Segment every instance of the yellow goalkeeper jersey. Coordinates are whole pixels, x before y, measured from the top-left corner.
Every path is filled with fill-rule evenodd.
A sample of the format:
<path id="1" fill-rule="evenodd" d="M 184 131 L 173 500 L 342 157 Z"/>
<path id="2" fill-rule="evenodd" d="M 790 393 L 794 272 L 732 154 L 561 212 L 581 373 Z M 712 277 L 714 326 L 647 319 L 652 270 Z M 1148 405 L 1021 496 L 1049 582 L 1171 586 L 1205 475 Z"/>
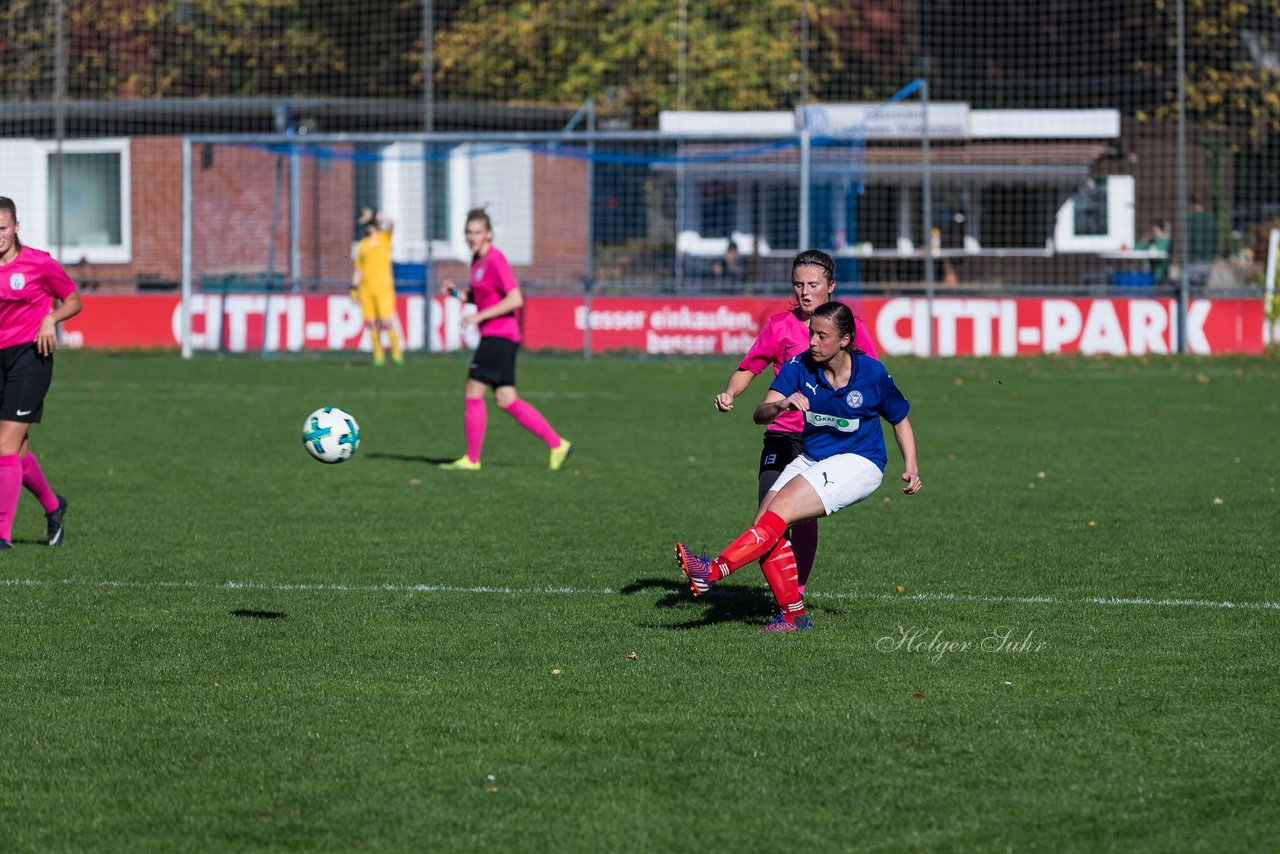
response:
<path id="1" fill-rule="evenodd" d="M 360 280 L 362 289 L 374 290 L 381 289 L 393 289 L 393 281 L 391 257 L 391 231 L 379 231 L 361 239 L 357 246 L 355 257 L 355 265 L 361 274 Z"/>

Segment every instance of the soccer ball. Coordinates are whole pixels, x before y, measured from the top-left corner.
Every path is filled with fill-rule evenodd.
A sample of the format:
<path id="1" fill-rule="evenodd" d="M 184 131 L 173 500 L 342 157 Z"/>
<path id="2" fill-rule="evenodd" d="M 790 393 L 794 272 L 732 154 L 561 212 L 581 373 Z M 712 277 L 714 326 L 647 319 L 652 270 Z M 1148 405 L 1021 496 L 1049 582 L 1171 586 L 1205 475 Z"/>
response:
<path id="1" fill-rule="evenodd" d="M 352 457 L 358 449 L 360 441 L 360 430 L 357 422 L 350 414 L 338 407 L 324 407 L 311 413 L 304 422 L 302 436 L 304 446 L 313 458 L 327 464 L 340 463 Z"/>

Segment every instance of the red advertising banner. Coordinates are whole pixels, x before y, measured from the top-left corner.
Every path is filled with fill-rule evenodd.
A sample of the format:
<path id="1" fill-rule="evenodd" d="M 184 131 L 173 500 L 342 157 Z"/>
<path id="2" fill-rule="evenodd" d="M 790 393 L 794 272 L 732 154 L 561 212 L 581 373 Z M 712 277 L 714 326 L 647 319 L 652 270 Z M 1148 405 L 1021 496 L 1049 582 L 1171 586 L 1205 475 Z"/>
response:
<path id="1" fill-rule="evenodd" d="M 866 323 L 879 350 L 887 355 L 1012 356 L 1039 353 L 1067 353 L 1129 355 L 1177 352 L 1177 300 L 1146 298 L 946 298 L 900 297 L 848 299 L 860 321 Z M 610 297 L 593 299 L 589 312 L 580 298 L 542 298 L 525 302 L 526 345 L 530 349 L 583 349 L 583 337 L 589 329 L 592 351 L 627 349 L 656 354 L 745 353 L 765 317 L 787 308 L 786 299 L 740 298 L 717 300 L 701 298 L 667 299 Z M 1264 348 L 1265 319 L 1261 299 L 1191 300 L 1186 321 L 1187 350 L 1197 354 L 1258 353 Z M 931 344 L 929 315 L 933 316 Z"/>
<path id="2" fill-rule="evenodd" d="M 879 349 L 887 355 L 1010 356 L 1044 353 L 1135 355 L 1177 352 L 1177 300 L 1150 298 L 926 298 L 912 297 L 850 299 L 860 321 L 866 323 Z M 530 297 L 522 308 L 526 350 L 582 351 L 589 341 L 592 352 L 634 351 L 652 354 L 708 355 L 745 353 L 766 317 L 786 309 L 786 298 L 597 297 L 587 306 L 581 297 Z M 191 301 L 191 344 L 195 351 L 237 352 L 371 349 L 359 308 L 344 295 L 230 294 L 196 294 Z M 180 347 L 183 316 L 177 295 L 111 295 L 85 294 L 85 311 L 63 325 L 64 345 L 89 348 Z M 1196 299 L 1189 302 L 1185 332 L 1188 352 L 1199 354 L 1261 353 L 1266 323 L 1261 299 Z M 473 348 L 477 340 L 475 328 L 461 329 L 462 313 L 475 310 L 454 300 L 410 295 L 397 298 L 398 320 L 407 349 L 438 352 Z"/>

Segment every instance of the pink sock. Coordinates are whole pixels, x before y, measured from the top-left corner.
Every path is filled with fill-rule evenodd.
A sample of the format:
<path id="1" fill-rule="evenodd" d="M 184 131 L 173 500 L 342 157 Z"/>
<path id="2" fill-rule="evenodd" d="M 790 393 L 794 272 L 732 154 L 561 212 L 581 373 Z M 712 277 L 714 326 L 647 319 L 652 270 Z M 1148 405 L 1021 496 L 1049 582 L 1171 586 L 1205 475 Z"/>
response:
<path id="1" fill-rule="evenodd" d="M 22 470 L 19 456 L 14 454 L 0 456 L 0 538 L 8 541 L 12 541 L 12 530 L 22 486 Z"/>
<path id="2" fill-rule="evenodd" d="M 522 399 L 518 399 L 504 410 L 510 415 L 523 427 L 545 442 L 549 448 L 557 448 L 560 443 L 560 437 L 536 408 Z"/>
<path id="3" fill-rule="evenodd" d="M 47 513 L 55 511 L 58 506 L 58 499 L 48 483 L 37 459 L 32 453 L 28 453 L 25 457 L 21 457 L 22 485 L 36 497 Z"/>
<path id="4" fill-rule="evenodd" d="M 799 591 L 803 593 L 815 559 L 818 540 L 818 523 L 816 519 L 811 519 L 794 524 L 791 529 L 790 538 L 797 565 Z"/>
<path id="5" fill-rule="evenodd" d="M 466 398 L 464 415 L 467 456 L 472 462 L 479 462 L 484 442 L 487 424 L 487 412 L 485 400 L 481 398 Z"/>

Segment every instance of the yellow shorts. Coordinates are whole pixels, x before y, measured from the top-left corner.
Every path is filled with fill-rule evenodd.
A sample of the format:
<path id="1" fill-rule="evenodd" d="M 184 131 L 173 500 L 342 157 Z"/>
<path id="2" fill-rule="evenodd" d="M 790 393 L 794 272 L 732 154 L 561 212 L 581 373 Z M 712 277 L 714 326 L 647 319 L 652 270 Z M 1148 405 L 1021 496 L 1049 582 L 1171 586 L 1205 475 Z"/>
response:
<path id="1" fill-rule="evenodd" d="M 358 294 L 363 316 L 366 321 L 381 320 L 391 320 L 395 314 L 395 294 L 393 288 L 385 288 L 369 289 L 361 288 Z"/>

